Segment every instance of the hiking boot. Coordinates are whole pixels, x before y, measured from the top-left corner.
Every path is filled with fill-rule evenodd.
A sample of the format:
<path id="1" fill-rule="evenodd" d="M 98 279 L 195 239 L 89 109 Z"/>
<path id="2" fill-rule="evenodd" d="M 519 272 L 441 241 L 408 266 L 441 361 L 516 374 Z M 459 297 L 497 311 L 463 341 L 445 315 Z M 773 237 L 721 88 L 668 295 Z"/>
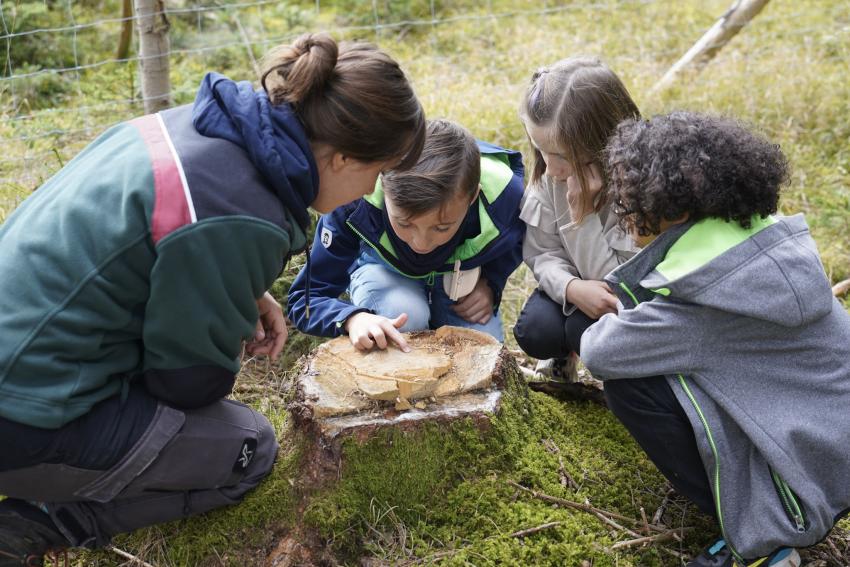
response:
<path id="1" fill-rule="evenodd" d="M 541 360 L 537 363 L 534 373 L 534 379 L 538 381 L 546 381 L 566 383 L 574 383 L 578 382 L 578 373 L 577 369 L 578 357 L 573 353 L 566 358 Z"/>
<path id="2" fill-rule="evenodd" d="M 69 542 L 56 528 L 48 514 L 28 503 L 17 499 L 7 499 L 0 502 L 0 567 L 10 567 L 17 566 L 32 567 L 44 565 L 44 555 L 60 556 L 69 548 Z M 54 561 L 54 565 L 59 565 L 58 561 Z"/>
<path id="3" fill-rule="evenodd" d="M 719 539 L 704 549 L 702 553 L 688 563 L 686 567 L 799 567 L 803 564 L 796 549 L 790 548 L 782 548 L 766 557 L 745 561 L 743 564 L 736 562 L 724 539 Z"/>

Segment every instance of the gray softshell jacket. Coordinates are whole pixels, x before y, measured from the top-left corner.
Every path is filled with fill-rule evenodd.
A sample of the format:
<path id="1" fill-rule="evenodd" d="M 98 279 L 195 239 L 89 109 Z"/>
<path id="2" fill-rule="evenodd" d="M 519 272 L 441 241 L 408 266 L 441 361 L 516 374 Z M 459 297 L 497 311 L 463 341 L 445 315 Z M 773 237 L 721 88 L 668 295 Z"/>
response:
<path id="1" fill-rule="evenodd" d="M 619 315 L 605 315 L 582 336 L 581 357 L 594 376 L 604 380 L 664 375 L 690 420 L 713 493 L 717 514 L 723 535 L 738 557 L 751 558 L 767 555 L 780 546 L 805 547 L 820 541 L 850 506 L 850 316 L 833 296 L 814 242 L 802 215 L 754 220 L 750 230 L 714 218 L 675 227 L 662 234 L 643 251 L 605 277 L 624 305 Z"/>

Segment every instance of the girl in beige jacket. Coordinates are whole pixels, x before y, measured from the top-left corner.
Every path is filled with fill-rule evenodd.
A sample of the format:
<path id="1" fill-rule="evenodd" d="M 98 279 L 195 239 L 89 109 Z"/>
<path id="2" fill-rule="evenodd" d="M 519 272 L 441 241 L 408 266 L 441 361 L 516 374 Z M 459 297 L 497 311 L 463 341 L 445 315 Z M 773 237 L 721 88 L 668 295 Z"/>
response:
<path id="1" fill-rule="evenodd" d="M 618 123 L 627 118 L 640 118 L 639 111 L 622 82 L 610 69 L 597 59 L 577 57 L 562 60 L 535 73 L 521 105 L 520 114 L 533 148 L 534 166 L 521 208 L 521 218 L 528 225 L 523 249 L 524 260 L 532 270 L 539 286 L 528 299 L 513 330 L 517 343 L 526 353 L 545 362 L 541 365 L 555 378 L 568 379 L 573 374 L 582 332 L 603 314 L 617 311 L 617 298 L 602 280 L 605 275 L 638 252 L 631 238 L 619 228 L 607 197 L 601 164 L 601 153 Z"/>

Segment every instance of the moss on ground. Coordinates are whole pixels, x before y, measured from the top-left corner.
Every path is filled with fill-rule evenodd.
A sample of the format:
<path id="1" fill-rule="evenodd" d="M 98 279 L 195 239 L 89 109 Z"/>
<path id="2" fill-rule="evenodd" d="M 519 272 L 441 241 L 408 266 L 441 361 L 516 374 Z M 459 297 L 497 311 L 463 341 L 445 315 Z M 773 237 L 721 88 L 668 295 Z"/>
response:
<path id="1" fill-rule="evenodd" d="M 436 3 L 438 18 L 516 12 L 513 17 L 457 19 L 433 25 L 339 32 L 338 26 L 391 18 L 383 9 L 403 3 L 321 2 L 321 14 L 312 16 L 316 2 L 284 2 L 240 10 L 241 21 L 251 38 L 286 37 L 300 30 L 327 27 L 336 33 L 377 41 L 401 61 L 428 113 L 460 121 L 482 139 L 525 150 L 529 149 L 515 109 L 533 69 L 573 53 L 599 55 L 621 76 L 646 115 L 682 108 L 728 113 L 750 121 L 782 145 L 793 166 L 793 179 L 782 201 L 783 213 L 805 212 L 832 282 L 850 277 L 850 127 L 846 117 L 850 114 L 850 17 L 844 0 L 773 2 L 699 73 L 687 71 L 673 88 L 656 96 L 649 88 L 731 4 L 727 1 L 550 3 L 544 14 L 530 3 L 514 1 Z M 650 517 L 664 496 L 665 483 L 616 420 L 606 410 L 585 404 L 559 402 L 533 392 L 528 399 L 495 419 L 489 438 L 467 424 L 425 431 L 422 439 L 392 438 L 396 450 L 348 447 L 352 479 L 315 502 L 309 516 L 352 560 L 360 552 L 394 564 L 415 557 L 451 565 L 504 563 L 577 565 L 586 558 L 596 565 L 677 565 L 675 556 L 657 549 L 606 551 L 614 538 L 599 519 L 586 513 L 559 509 L 517 491 L 506 483 L 512 480 L 556 496 L 589 502 L 637 518 L 642 506 Z M 289 399 L 293 362 L 319 341 L 293 332 L 283 362 L 249 361 L 239 379 L 236 396 L 271 416 L 284 447 L 274 473 L 240 506 L 119 538 L 115 545 L 159 566 L 257 564 L 277 533 L 293 522 L 294 480 L 302 457 L 298 443 L 291 439 L 286 404 Z M 66 81 L 67 93 L 50 99 L 28 80 L 0 88 L 0 131 L 4 152 L 0 166 L 0 219 L 108 125 L 142 113 L 140 104 L 117 104 L 121 100 L 138 100 L 134 63 L 82 69 Z M 204 71 L 217 70 L 237 79 L 252 79 L 251 65 L 241 41 L 227 42 L 227 18 L 205 20 L 204 27 L 172 15 L 175 44 L 192 48 L 224 43 L 229 47 L 174 56 L 171 68 L 177 103 L 189 103 Z M 682 543 L 668 546 L 687 555 L 714 535 L 713 525 L 677 503 L 669 512 L 669 524 L 701 526 Z M 511 342 L 510 325 L 536 283 L 523 266 L 513 276 L 503 296 L 502 315 Z M 119 565 L 125 560 L 111 552 L 76 555 L 76 565 Z M 81 23 L 101 19 L 105 8 L 82 2 L 67 5 Z M 82 40 L 87 61 L 111 59 L 113 46 Z M 831 541 L 849 558 L 850 523 L 844 521 Z M 274 293 L 281 299 L 304 257 L 295 257 Z M 564 523 L 518 541 L 510 533 L 551 521 Z M 378 455 L 420 463 L 410 474 L 398 465 L 390 474 Z M 419 1 L 414 16 L 429 21 L 431 6 Z M 561 486 L 560 462 L 579 488 Z M 404 447 L 418 445 L 429 454 L 403 457 Z M 29 108 L 27 100 L 53 100 L 50 109 Z M 117 13 L 118 2 L 108 0 L 106 12 Z M 41 28 L 68 23 L 64 11 L 61 18 Z"/>
<path id="2" fill-rule="evenodd" d="M 512 487 L 511 480 L 551 495 L 581 502 L 589 501 L 600 508 L 639 519 L 641 505 L 651 517 L 664 495 L 664 481 L 608 410 L 589 403 L 563 403 L 532 391 L 528 397 L 522 387 L 508 390 L 500 412 L 485 429 L 468 420 L 446 424 L 432 424 L 413 433 L 387 429 L 365 443 L 345 442 L 339 484 L 312 499 L 304 523 L 318 529 L 342 559 L 352 563 L 365 554 L 374 554 L 391 563 L 415 558 L 439 560 L 449 564 L 530 564 L 575 565 L 586 559 L 597 565 L 614 564 L 661 565 L 671 557 L 658 550 L 612 553 L 607 547 L 623 537 L 612 537 L 606 524 L 587 512 L 555 508 Z M 511 533 L 550 522 L 562 522 L 545 532 L 519 539 Z M 578 486 L 566 489 L 561 482 L 561 465 Z M 705 536 L 684 542 L 693 551 Z M 706 522 L 693 517 L 705 535 Z"/>

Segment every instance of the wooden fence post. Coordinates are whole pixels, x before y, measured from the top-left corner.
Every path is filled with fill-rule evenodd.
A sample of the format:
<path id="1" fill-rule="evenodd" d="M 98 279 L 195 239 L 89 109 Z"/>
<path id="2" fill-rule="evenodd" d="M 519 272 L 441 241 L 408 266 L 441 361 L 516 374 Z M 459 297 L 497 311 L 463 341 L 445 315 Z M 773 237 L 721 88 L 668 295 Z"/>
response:
<path id="1" fill-rule="evenodd" d="M 169 71 L 169 58 L 170 44 L 168 34 L 170 25 L 166 16 L 164 0 L 135 0 L 135 6 L 140 45 L 139 52 L 141 71 L 141 82 L 145 113 L 153 113 L 166 108 L 172 105 Z"/>

